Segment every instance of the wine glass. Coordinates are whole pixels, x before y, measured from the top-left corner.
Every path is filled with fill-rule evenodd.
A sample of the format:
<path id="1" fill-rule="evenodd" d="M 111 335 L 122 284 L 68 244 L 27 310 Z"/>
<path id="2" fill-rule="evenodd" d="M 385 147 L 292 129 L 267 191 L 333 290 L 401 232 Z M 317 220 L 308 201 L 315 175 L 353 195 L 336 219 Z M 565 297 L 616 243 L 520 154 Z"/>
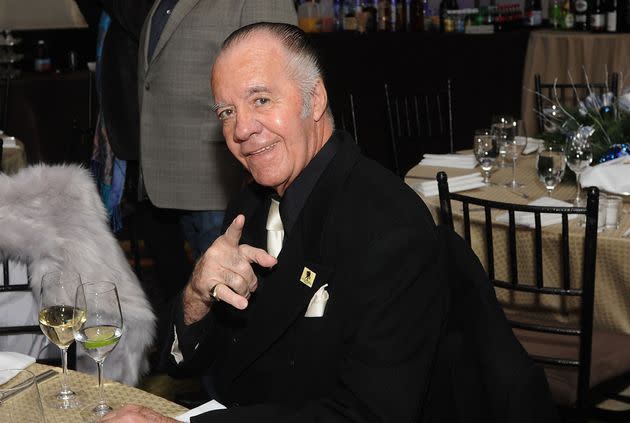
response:
<path id="1" fill-rule="evenodd" d="M 569 137 L 565 145 L 565 154 L 568 167 L 576 174 L 576 195 L 573 203 L 577 206 L 580 204 L 581 196 L 581 190 L 580 177 L 582 172 L 589 166 L 593 159 L 593 154 L 591 145 L 587 137 L 578 132 L 574 136 Z"/>
<path id="2" fill-rule="evenodd" d="M 480 165 L 484 179 L 484 184 L 489 185 L 490 183 L 490 177 L 491 171 L 495 163 L 498 152 L 497 141 L 496 137 L 487 130 L 476 130 L 474 140 L 474 150 L 475 156 Z"/>
<path id="3" fill-rule="evenodd" d="M 497 115 L 492 118 L 491 134 L 495 136 L 497 141 L 498 153 L 499 156 L 497 162 L 498 167 L 502 168 L 506 167 L 506 150 L 505 146 L 507 141 L 514 138 L 514 118 L 508 115 Z"/>
<path id="4" fill-rule="evenodd" d="M 41 288 L 41 304 L 38 319 L 41 330 L 50 341 L 61 349 L 62 362 L 61 389 L 57 394 L 45 398 L 45 402 L 53 408 L 68 409 L 76 408 L 80 405 L 78 395 L 68 387 L 67 378 L 67 350 L 74 341 L 73 330 L 83 322 L 85 314 L 83 309 L 75 310 L 74 305 L 74 295 L 81 282 L 80 276 L 74 272 L 65 270 L 47 273 L 42 277 Z"/>
<path id="5" fill-rule="evenodd" d="M 543 182 L 547 190 L 547 194 L 550 198 L 554 189 L 561 181 L 565 171 L 566 159 L 563 149 L 555 145 L 548 145 L 542 144 L 538 150 L 537 163 L 536 165 L 539 179 Z"/>
<path id="6" fill-rule="evenodd" d="M 512 123 L 514 129 L 513 133 L 516 134 L 510 139 L 505 140 L 506 159 L 512 160 L 512 181 L 505 184 L 508 187 L 514 189 L 525 186 L 523 184 L 516 182 L 516 164 L 517 160 L 527 145 L 527 137 L 525 133 L 524 124 L 522 120 L 514 121 Z"/>
<path id="7" fill-rule="evenodd" d="M 88 355 L 96 362 L 98 370 L 99 399 L 97 404 L 86 408 L 81 413 L 83 417 L 89 421 L 96 421 L 114 409 L 106 403 L 103 386 L 103 362 L 110 352 L 116 347 L 122 334 L 123 322 L 118 293 L 115 284 L 111 282 L 94 282 L 81 285 L 76 289 L 75 310 L 84 313 L 85 318 L 80 326 L 75 328 L 74 337 L 78 343 L 82 345 Z"/>

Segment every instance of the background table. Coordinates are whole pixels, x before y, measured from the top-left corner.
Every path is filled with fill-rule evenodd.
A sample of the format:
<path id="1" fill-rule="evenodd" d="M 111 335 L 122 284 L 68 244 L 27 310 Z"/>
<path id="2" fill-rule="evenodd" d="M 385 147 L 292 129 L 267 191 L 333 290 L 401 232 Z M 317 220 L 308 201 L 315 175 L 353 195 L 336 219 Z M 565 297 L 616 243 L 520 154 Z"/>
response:
<path id="1" fill-rule="evenodd" d="M 630 82 L 626 75 L 630 74 L 630 34 L 617 33 L 613 34 L 594 34 L 586 32 L 541 30 L 532 32 L 529 38 L 523 73 L 521 113 L 526 125 L 529 134 L 533 134 L 537 132 L 535 108 L 535 94 L 534 77 L 536 73 L 540 74 L 543 82 L 552 82 L 556 78 L 561 82 L 569 82 L 568 72 L 570 72 L 575 83 L 586 83 L 585 70 L 590 81 L 602 82 L 606 80 L 606 68 L 609 76 L 612 72 L 620 72 L 620 82 L 619 87 L 620 93 L 625 81 Z"/>
<path id="2" fill-rule="evenodd" d="M 167 416 L 174 417 L 187 411 L 186 408 L 162 398 L 136 388 L 111 381 L 105 381 L 105 394 L 107 399 L 122 405 L 129 404 L 138 404 L 143 405 Z M 69 371 L 69 386 L 76 391 L 81 391 L 81 404 L 90 405 L 97 402 L 98 394 L 98 382 L 94 376 L 74 371 Z M 82 422 L 79 410 L 59 410 L 50 408 L 44 405 L 44 412 L 48 423 L 67 423 Z M 59 375 L 39 383 L 40 394 L 43 398 L 56 392 L 60 389 Z M 28 369 L 36 375 L 54 367 L 38 364 L 33 364 Z M 60 372 L 61 368 L 53 368 Z"/>
<path id="3" fill-rule="evenodd" d="M 595 293 L 594 326 L 599 329 L 630 334 L 630 247 L 630 238 L 623 238 L 623 233 L 630 228 L 630 204 L 624 204 L 624 211 L 619 229 L 606 230 L 598 234 Z M 506 188 L 498 186 L 485 187 L 464 192 L 465 194 L 480 198 L 513 203 L 527 203 L 546 194 L 542 184 L 538 180 L 535 168 L 535 154 L 520 158 L 517 168 L 517 180 L 527 185 L 520 190 L 531 198 L 526 199 Z M 534 300 L 530 294 L 506 296 L 504 290 L 496 289 L 497 295 L 507 313 L 518 313 L 521 309 L 534 307 L 547 317 L 551 317 L 559 322 L 574 326 L 578 317 L 578 309 L 574 298 L 556 301 L 548 296 Z M 543 227 L 543 263 L 545 280 L 562 280 L 559 265 L 560 225 Z M 517 226 L 517 242 L 519 279 L 534 281 L 533 230 Z M 494 256 L 497 277 L 509 280 L 508 272 L 507 225 L 495 224 L 493 234 L 495 243 Z M 584 233 L 576 219 L 570 222 L 570 269 L 574 277 L 581 274 Z M 471 212 L 471 233 L 473 249 L 485 265 L 485 244 L 483 240 L 483 212 L 478 209 Z M 416 166 L 409 171 L 406 181 L 411 185 L 429 179 L 435 180 L 435 175 L 439 168 Z M 554 192 L 554 198 L 571 201 L 575 196 L 575 184 L 571 181 L 564 181 Z M 505 168 L 493 173 L 492 182 L 501 183 L 511 180 L 511 168 Z M 455 202 L 452 207 L 457 231 L 462 234 L 462 208 Z M 424 198 L 437 222 L 439 206 L 439 197 Z M 450 177 L 477 171 L 443 168 Z"/>

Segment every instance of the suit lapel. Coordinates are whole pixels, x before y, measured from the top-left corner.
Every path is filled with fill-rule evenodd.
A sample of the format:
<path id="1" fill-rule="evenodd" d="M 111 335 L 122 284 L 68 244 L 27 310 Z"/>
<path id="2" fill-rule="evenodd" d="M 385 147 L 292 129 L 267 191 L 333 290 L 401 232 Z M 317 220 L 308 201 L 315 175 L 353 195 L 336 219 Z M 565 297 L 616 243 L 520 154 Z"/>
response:
<path id="1" fill-rule="evenodd" d="M 337 192 L 350 171 L 358 155 L 355 150 L 346 148 L 349 143 L 343 143 L 333 160 L 324 172 L 306 203 L 284 245 L 275 268 L 262 277 L 257 291 L 248 311 L 249 319 L 248 327 L 238 334 L 239 343 L 232 352 L 230 362 L 235 366 L 227 371 L 231 378 L 235 378 L 278 339 L 294 321 L 304 315 L 311 298 L 323 284 L 329 283 L 334 271 L 333 263 L 322 263 L 322 228 L 326 227 L 329 213 Z M 300 281 L 305 268 L 316 274 L 311 288 Z"/>
<path id="2" fill-rule="evenodd" d="M 200 0 L 179 0 L 173 9 L 171 14 L 167 21 L 159 38 L 152 57 L 147 60 L 145 70 L 146 72 L 150 65 L 160 53 L 183 19 Z M 150 33 L 150 25 L 146 32 L 144 53 L 144 57 L 146 58 L 148 46 L 148 37 Z M 149 16 L 151 20 L 159 1 L 156 1 Z"/>

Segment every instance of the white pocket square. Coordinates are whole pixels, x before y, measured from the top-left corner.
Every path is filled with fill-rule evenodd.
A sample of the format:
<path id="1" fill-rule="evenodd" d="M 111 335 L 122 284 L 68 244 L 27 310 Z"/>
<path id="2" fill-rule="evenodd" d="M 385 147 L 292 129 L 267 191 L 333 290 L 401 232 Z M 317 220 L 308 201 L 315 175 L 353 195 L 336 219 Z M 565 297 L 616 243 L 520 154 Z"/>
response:
<path id="1" fill-rule="evenodd" d="M 307 317 L 323 317 L 326 305 L 329 298 L 329 294 L 326 290 L 327 285 L 329 284 L 325 284 L 319 288 L 319 289 L 313 296 L 309 304 L 306 312 L 304 316 Z"/>

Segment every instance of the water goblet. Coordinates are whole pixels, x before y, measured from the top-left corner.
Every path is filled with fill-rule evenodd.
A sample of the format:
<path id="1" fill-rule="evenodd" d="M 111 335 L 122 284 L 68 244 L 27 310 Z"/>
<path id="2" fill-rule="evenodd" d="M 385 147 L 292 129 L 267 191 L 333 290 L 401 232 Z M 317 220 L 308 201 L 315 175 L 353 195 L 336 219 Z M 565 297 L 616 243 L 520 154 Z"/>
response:
<path id="1" fill-rule="evenodd" d="M 499 115 L 492 117 L 491 134 L 496 137 L 498 150 L 497 166 L 501 168 L 506 167 L 506 148 L 505 148 L 507 141 L 514 138 L 514 119 L 508 115 Z"/>
<path id="2" fill-rule="evenodd" d="M 565 154 L 567 162 L 567 166 L 576 174 L 576 195 L 573 203 L 576 205 L 580 204 L 581 196 L 581 187 L 580 178 L 583 171 L 589 166 L 593 159 L 593 154 L 591 145 L 587 138 L 583 136 L 579 132 L 572 136 L 569 137 L 565 145 Z"/>
<path id="3" fill-rule="evenodd" d="M 564 175 L 566 163 L 566 158 L 563 149 L 556 145 L 548 144 L 544 144 L 539 147 L 536 166 L 539 179 L 543 182 L 547 191 L 547 194 L 550 198 L 555 188 L 561 181 Z"/>
<path id="4" fill-rule="evenodd" d="M 484 179 L 486 185 L 490 184 L 490 176 L 492 168 L 495 164 L 498 152 L 497 141 L 496 137 L 487 130 L 476 130 L 474 138 L 474 150 L 475 156 L 480 165 Z"/>
<path id="5" fill-rule="evenodd" d="M 45 336 L 54 344 L 60 348 L 62 359 L 61 389 L 57 394 L 44 399 L 46 404 L 54 408 L 67 409 L 77 408 L 79 404 L 78 395 L 68 387 L 67 376 L 67 350 L 74 341 L 73 330 L 81 324 L 84 319 L 84 313 L 83 309 L 75 310 L 74 305 L 74 297 L 77 287 L 81 285 L 80 276 L 75 272 L 66 270 L 47 273 L 42 277 L 41 286 L 41 301 L 38 319 L 40 328 Z"/>
<path id="6" fill-rule="evenodd" d="M 10 369 L 0 369 L 0 422 L 15 422 L 46 423 L 45 419 L 35 375 L 30 370 Z"/>
<path id="7" fill-rule="evenodd" d="M 84 408 L 81 413 L 82 417 L 88 421 L 95 422 L 115 408 L 106 402 L 104 393 L 103 380 L 103 363 L 107 356 L 117 345 L 122 334 L 123 326 L 123 319 L 116 285 L 111 282 L 94 282 L 83 284 L 76 289 L 75 310 L 84 310 L 85 319 L 80 326 L 75 329 L 74 336 L 77 342 L 82 345 L 88 355 L 96 362 L 98 370 L 98 403 Z"/>
<path id="8" fill-rule="evenodd" d="M 528 139 L 525 133 L 524 124 L 522 120 L 512 122 L 514 129 L 513 134 L 515 134 L 512 138 L 505 141 L 506 159 L 511 160 L 512 162 L 512 180 L 504 185 L 508 187 L 514 189 L 525 186 L 523 184 L 516 182 L 516 164 L 518 158 L 526 147 Z"/>

